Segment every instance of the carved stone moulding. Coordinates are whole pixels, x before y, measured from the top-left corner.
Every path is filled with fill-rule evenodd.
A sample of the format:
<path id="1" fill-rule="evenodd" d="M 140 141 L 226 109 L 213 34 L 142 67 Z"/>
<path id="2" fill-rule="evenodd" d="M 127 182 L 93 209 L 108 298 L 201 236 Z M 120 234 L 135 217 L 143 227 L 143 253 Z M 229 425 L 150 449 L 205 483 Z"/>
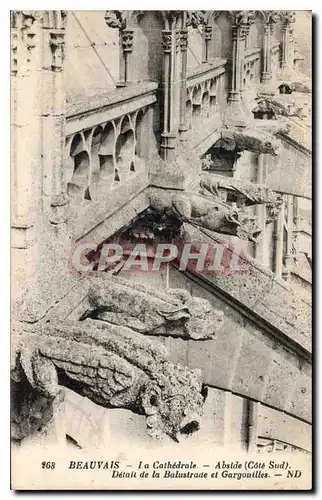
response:
<path id="1" fill-rule="evenodd" d="M 122 30 L 126 28 L 128 23 L 127 22 L 126 12 L 124 11 L 112 10 L 114 11 L 106 11 L 104 16 L 105 24 L 110 27 Z"/>
<path id="2" fill-rule="evenodd" d="M 180 48 L 182 52 L 186 52 L 188 47 L 188 31 L 186 30 L 181 30 L 180 35 Z"/>
<path id="3" fill-rule="evenodd" d="M 173 40 L 173 34 L 171 30 L 163 30 L 162 33 L 162 44 L 164 52 L 165 53 L 171 53 L 172 44 Z"/>
<path id="4" fill-rule="evenodd" d="M 125 29 L 123 30 L 122 31 L 122 35 L 121 39 L 122 47 L 124 52 L 132 52 L 133 48 L 134 31 L 133 30 Z"/>
<path id="5" fill-rule="evenodd" d="M 56 30 L 50 32 L 50 40 L 49 42 L 52 54 L 52 64 L 51 66 L 53 71 L 56 72 L 62 71 L 65 57 L 65 39 L 64 41 L 65 35 L 64 30 Z"/>
<path id="6" fill-rule="evenodd" d="M 133 220 L 129 226 L 120 231 L 119 235 L 120 241 L 171 241 L 180 235 L 181 224 L 175 216 L 171 217 L 161 213 L 156 212 L 150 208 L 149 208 L 137 216 L 135 220 Z"/>
<path id="7" fill-rule="evenodd" d="M 194 28 L 198 28 L 200 26 L 205 26 L 208 22 L 208 12 L 206 11 L 187 11 L 187 17 L 186 24 L 188 27 L 190 26 Z"/>
<path id="8" fill-rule="evenodd" d="M 296 15 L 295 11 L 287 10 L 285 11 L 277 11 L 282 21 L 285 26 L 289 26 L 290 24 L 295 23 L 296 19 Z"/>
<path id="9" fill-rule="evenodd" d="M 40 69 L 33 66 L 34 55 L 40 53 L 42 45 L 44 43 L 46 50 L 46 43 L 48 43 L 52 54 L 52 62 L 51 66 L 53 71 L 61 71 L 64 59 L 64 37 L 66 29 L 67 19 L 67 11 L 61 10 L 55 11 L 11 11 L 11 28 L 12 67 L 12 74 L 16 75 L 18 71 L 23 75 L 28 75 L 32 69 Z M 42 28 L 44 33 L 49 32 L 48 39 L 46 34 L 43 43 L 41 32 Z M 39 45 L 38 51 L 34 51 L 37 44 Z M 48 57 L 44 49 L 45 59 Z"/>
<path id="10" fill-rule="evenodd" d="M 39 27 L 39 22 L 41 19 L 41 15 L 39 11 L 11 11 L 11 71 L 14 76 L 19 72 L 22 75 L 29 75 L 32 68 L 33 58 L 37 41 L 37 35 Z"/>

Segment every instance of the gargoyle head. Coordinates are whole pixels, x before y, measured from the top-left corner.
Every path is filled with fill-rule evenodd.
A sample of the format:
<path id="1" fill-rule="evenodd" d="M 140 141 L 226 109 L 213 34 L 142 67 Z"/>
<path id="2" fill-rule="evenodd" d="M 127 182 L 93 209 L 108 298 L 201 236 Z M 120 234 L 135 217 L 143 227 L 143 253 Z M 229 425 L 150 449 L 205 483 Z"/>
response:
<path id="1" fill-rule="evenodd" d="M 188 337 L 196 340 L 208 338 L 210 339 L 214 338 L 219 328 L 223 325 L 224 315 L 222 311 L 213 308 L 209 301 L 198 297 L 191 297 L 187 304 L 191 315 L 190 321 L 186 323 L 186 326 Z"/>
<path id="2" fill-rule="evenodd" d="M 163 368 L 162 379 L 157 381 L 152 380 L 146 383 L 141 393 L 141 403 L 142 409 L 146 417 L 146 423 L 149 435 L 154 438 L 161 439 L 165 434 L 171 437 L 174 441 L 179 442 L 185 435 L 189 435 L 200 429 L 200 421 L 203 413 L 202 409 L 206 394 L 201 382 L 201 371 L 197 369 L 193 370 L 169 363 Z"/>
<path id="3" fill-rule="evenodd" d="M 257 224 L 256 217 L 254 217 L 241 210 L 239 211 L 235 210 L 226 215 L 227 221 L 236 225 L 236 234 L 240 239 L 244 240 L 248 240 L 253 242 L 257 242 L 260 235 L 262 231 Z"/>
<path id="4" fill-rule="evenodd" d="M 269 140 L 262 143 L 261 153 L 266 154 L 270 154 L 273 156 L 278 156 L 279 152 L 279 145 L 278 141 L 273 140 Z"/>
<path id="5" fill-rule="evenodd" d="M 173 324 L 173 328 L 176 328 L 176 323 L 180 322 L 179 328 L 185 332 L 187 338 L 197 340 L 213 339 L 219 329 L 223 325 L 224 315 L 222 311 L 213 308 L 208 300 L 198 297 L 193 296 L 185 290 L 179 289 L 172 289 L 169 293 L 174 296 L 182 302 L 182 307 L 168 313 L 159 311 L 160 314 Z"/>

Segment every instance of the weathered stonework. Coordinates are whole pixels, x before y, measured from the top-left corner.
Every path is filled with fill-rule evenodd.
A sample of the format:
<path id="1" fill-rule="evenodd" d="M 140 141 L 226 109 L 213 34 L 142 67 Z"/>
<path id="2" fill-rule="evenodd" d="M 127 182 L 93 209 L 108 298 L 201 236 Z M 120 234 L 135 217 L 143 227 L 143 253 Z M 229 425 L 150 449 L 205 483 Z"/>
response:
<path id="1" fill-rule="evenodd" d="M 271 222 L 277 218 L 283 201 L 283 197 L 265 186 L 260 184 L 250 183 L 236 180 L 226 179 L 210 174 L 202 174 L 200 183 L 203 194 L 211 194 L 225 202 L 230 201 L 236 203 L 238 208 L 254 205 L 265 204 L 268 210 L 268 218 L 267 222 Z"/>
<path id="2" fill-rule="evenodd" d="M 25 322 L 13 328 L 12 413 L 12 437 L 19 440 L 34 434 L 55 419 L 55 406 L 64 398 L 64 385 L 104 408 L 121 408 L 145 416 L 149 434 L 156 437 L 166 433 L 175 440 L 198 429 L 205 392 L 201 380 L 212 388 L 217 387 L 222 397 L 209 405 L 209 415 L 227 413 L 231 391 L 245 404 L 244 397 L 298 417 L 299 430 L 303 421 L 310 422 L 310 305 L 280 278 L 282 263 L 289 260 L 294 219 L 272 188 L 292 196 L 310 196 L 310 157 L 306 164 L 298 152 L 304 150 L 304 122 L 296 93 L 308 94 L 311 86 L 292 67 L 292 14 L 263 11 L 256 19 L 258 39 L 263 31 L 262 47 L 255 46 L 254 12 L 226 12 L 217 24 L 218 12 L 192 11 L 106 11 L 105 24 L 119 31 L 119 35 L 120 75 L 109 74 L 108 42 L 101 53 L 98 45 L 104 37 L 97 23 L 91 32 L 88 18 L 77 26 L 80 41 L 88 33 L 88 47 L 76 47 L 75 39 L 65 45 L 67 11 L 15 11 L 12 16 L 13 143 L 14 155 L 13 260 L 16 279 L 14 318 Z M 166 265 L 161 273 L 134 276 L 128 282 L 111 275 L 130 277 L 121 265 L 105 273 L 100 281 L 94 272 L 86 279 L 69 271 L 71 246 L 87 240 L 99 245 L 119 236 L 121 241 L 143 242 L 154 251 L 158 242 L 193 243 L 221 246 L 220 233 L 229 235 L 228 257 L 240 242 L 247 253 L 239 257 L 248 270 L 239 276 L 196 273 L 181 290 L 181 280 L 170 282 L 174 265 Z M 82 91 L 66 93 L 65 84 L 81 60 L 88 69 Z M 260 82 L 271 81 L 274 95 L 259 98 L 252 118 L 253 99 L 245 103 L 247 89 L 256 93 Z M 198 56 L 200 64 L 188 68 L 196 37 L 199 41 Z M 277 95 L 279 83 L 289 87 L 294 96 Z M 224 177 L 202 174 L 201 169 L 223 173 Z M 276 29 L 276 41 L 273 36 L 278 19 L 284 24 L 283 33 Z M 201 36 L 188 36 L 188 27 L 197 28 Z M 287 254 L 283 253 L 283 232 L 287 230 Z M 137 284 L 136 280 L 153 283 L 153 290 Z M 144 16 L 155 16 L 152 31 Z M 75 58 L 79 50 L 93 58 Z M 149 56 L 139 58 L 144 43 Z M 202 379 L 193 369 L 203 368 Z M 286 147 L 292 148 L 292 155 L 284 155 Z M 267 226 L 276 220 L 275 232 Z M 282 136 L 280 145 L 272 136 Z M 201 286 L 194 297 L 196 281 Z M 292 183 L 303 185 L 293 190 Z M 236 425 L 245 426 L 237 417 Z"/>
<path id="3" fill-rule="evenodd" d="M 207 11 L 188 11 L 187 14 L 187 20 L 186 24 L 187 26 L 191 26 L 194 28 L 198 28 L 199 26 L 206 25 L 208 20 L 207 17 L 208 19 Z"/>
<path id="4" fill-rule="evenodd" d="M 190 295 L 188 291 L 171 289 L 166 292 L 151 290 L 137 283 L 132 283 L 115 277 L 104 281 L 94 279 L 88 294 L 88 308 L 82 316 L 82 320 L 88 317 L 101 320 L 115 325 L 126 326 L 137 332 L 149 335 L 171 336 L 197 340 L 212 339 L 223 323 L 223 313 L 212 308 L 208 301 Z"/>
<path id="5" fill-rule="evenodd" d="M 150 204 L 152 209 L 159 213 L 171 214 L 175 214 L 181 221 L 217 232 L 224 234 L 236 235 L 242 239 L 248 239 L 251 241 L 256 241 L 261 232 L 254 217 L 244 211 L 237 209 L 233 209 L 228 205 L 222 202 L 211 199 L 202 195 L 186 192 L 182 193 L 168 190 L 157 194 L 150 197 Z"/>
<path id="6" fill-rule="evenodd" d="M 270 115 L 272 118 L 281 116 L 288 117 L 292 117 L 292 116 L 300 118 L 302 117 L 302 108 L 296 105 L 294 100 L 284 99 L 276 95 L 276 96 L 259 97 L 258 101 L 258 105 L 254 108 L 253 113 L 261 112 L 261 113 Z"/>
<path id="7" fill-rule="evenodd" d="M 23 11 L 11 11 L 11 23 L 12 27 L 11 38 L 11 53 L 12 57 L 11 64 L 11 70 L 13 75 L 17 75 L 18 71 L 21 76 L 29 75 L 33 67 L 33 60 L 37 39 L 37 30 L 39 22 L 41 18 L 41 11 Z"/>
<path id="8" fill-rule="evenodd" d="M 214 144 L 213 148 L 218 150 L 222 149 L 227 151 L 236 152 L 249 151 L 264 154 L 269 154 L 273 156 L 277 156 L 279 151 L 279 144 L 277 140 L 273 138 L 271 139 L 258 131 L 254 129 L 244 129 L 246 130 L 241 132 L 231 129 L 222 130 L 220 139 Z"/>
<path id="9" fill-rule="evenodd" d="M 127 20 L 125 16 L 123 11 L 113 10 L 115 11 L 106 11 L 105 16 L 105 21 L 106 25 L 112 28 L 123 29 L 127 28 Z"/>
<path id="10" fill-rule="evenodd" d="M 160 344 L 156 344 L 127 328 L 96 321 L 87 320 L 84 322 L 46 323 L 31 331 L 25 332 L 21 324 L 13 333 L 13 341 L 11 378 L 14 384 L 12 422 L 12 438 L 20 440 L 47 425 L 52 417 L 52 406 L 60 390 L 58 385 L 67 386 L 96 403 L 107 408 L 127 408 L 139 414 L 145 415 L 148 432 L 152 437 L 159 438 L 166 433 L 178 442 L 180 434 L 187 434 L 198 430 L 204 400 L 199 370 L 190 370 L 170 362 L 165 348 Z"/>

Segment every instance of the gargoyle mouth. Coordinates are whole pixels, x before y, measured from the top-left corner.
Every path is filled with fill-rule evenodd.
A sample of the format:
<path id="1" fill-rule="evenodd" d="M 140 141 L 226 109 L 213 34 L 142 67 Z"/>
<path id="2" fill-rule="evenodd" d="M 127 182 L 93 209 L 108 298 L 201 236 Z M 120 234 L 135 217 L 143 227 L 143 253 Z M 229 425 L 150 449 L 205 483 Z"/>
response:
<path id="1" fill-rule="evenodd" d="M 254 231 L 252 235 L 249 238 L 249 240 L 254 242 L 257 243 L 262 231 L 260 230 L 256 230 L 258 231 Z"/>
<path id="2" fill-rule="evenodd" d="M 198 421 L 195 420 L 183 426 L 180 430 L 180 434 L 190 435 L 191 434 L 198 431 L 200 427 L 200 425 Z"/>
<path id="3" fill-rule="evenodd" d="M 171 437 L 175 442 L 180 443 L 181 439 L 185 437 L 189 437 L 200 429 L 200 424 L 198 420 L 189 420 L 188 422 L 186 418 L 182 423 L 180 429 L 177 433 L 172 435 Z"/>

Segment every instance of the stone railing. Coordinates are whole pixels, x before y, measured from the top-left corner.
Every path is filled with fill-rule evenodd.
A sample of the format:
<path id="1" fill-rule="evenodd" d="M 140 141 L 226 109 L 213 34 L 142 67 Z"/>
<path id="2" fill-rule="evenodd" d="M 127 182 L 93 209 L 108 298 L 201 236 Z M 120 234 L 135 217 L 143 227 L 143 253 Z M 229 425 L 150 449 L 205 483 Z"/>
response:
<path id="1" fill-rule="evenodd" d="M 261 48 L 253 48 L 249 49 L 245 52 L 244 65 L 244 88 L 249 87 L 254 84 L 259 83 L 260 79 L 261 71 Z"/>
<path id="2" fill-rule="evenodd" d="M 145 161 L 148 157 L 153 127 L 152 106 L 156 100 L 157 83 L 147 82 L 88 98 L 84 101 L 70 104 L 67 111 L 64 173 L 70 202 L 70 219 L 78 218 L 79 222 L 87 220 L 86 228 L 78 228 L 76 232 L 78 236 L 90 226 L 97 223 L 97 212 L 108 214 L 110 208 L 117 209 L 116 204 L 122 200 L 124 202 L 148 185 L 148 169 Z"/>
<path id="3" fill-rule="evenodd" d="M 208 117 L 214 119 L 217 115 L 220 120 L 219 113 L 219 109 L 218 105 L 222 96 L 223 88 L 223 80 L 225 72 L 225 68 L 226 60 L 222 59 L 218 59 L 210 63 L 203 64 L 192 71 L 188 73 L 187 80 L 186 118 L 187 125 L 189 130 L 194 130 L 199 127 L 201 120 L 204 124 L 204 119 Z"/>

